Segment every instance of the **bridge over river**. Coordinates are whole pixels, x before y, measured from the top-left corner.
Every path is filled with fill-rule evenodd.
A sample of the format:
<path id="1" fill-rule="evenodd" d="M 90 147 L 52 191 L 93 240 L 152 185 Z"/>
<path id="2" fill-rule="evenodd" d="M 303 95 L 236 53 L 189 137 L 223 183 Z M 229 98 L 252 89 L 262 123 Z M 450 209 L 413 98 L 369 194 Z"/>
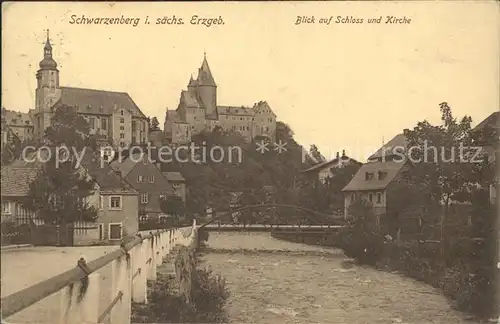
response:
<path id="1" fill-rule="evenodd" d="M 208 247 L 202 257 L 202 266 L 208 266 L 225 277 L 231 294 L 227 308 L 232 323 L 332 323 L 336 324 L 351 323 L 361 324 L 366 323 L 406 323 L 413 324 L 436 323 L 467 323 L 461 313 L 452 309 L 436 289 L 417 281 L 394 274 L 378 271 L 369 267 L 347 266 L 346 259 L 340 250 L 287 242 L 272 238 L 269 232 L 209 232 Z M 74 268 L 74 261 L 82 253 L 90 260 L 111 252 L 111 247 L 71 248 L 39 247 L 2 253 L 2 297 L 55 275 L 53 265 L 58 264 L 61 271 Z M 9 318 L 8 323 L 60 323 L 61 296 L 56 294 L 41 301 Z M 101 292 L 98 303 L 102 309 L 109 305 L 110 295 L 109 280 L 110 270 L 105 267 L 100 270 Z"/>

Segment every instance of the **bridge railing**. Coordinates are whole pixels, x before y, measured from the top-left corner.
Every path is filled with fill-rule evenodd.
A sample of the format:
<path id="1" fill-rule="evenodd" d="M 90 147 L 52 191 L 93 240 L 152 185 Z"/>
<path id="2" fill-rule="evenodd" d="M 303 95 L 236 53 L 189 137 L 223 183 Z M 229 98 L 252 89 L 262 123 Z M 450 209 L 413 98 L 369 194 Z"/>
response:
<path id="1" fill-rule="evenodd" d="M 147 303 L 147 280 L 156 281 L 156 267 L 162 263 L 163 257 L 167 255 L 176 244 L 189 245 L 194 238 L 197 227 L 194 220 L 192 226 L 181 228 L 152 232 L 142 237 L 138 234 L 134 240 L 126 244 L 122 244 L 120 248 L 88 263 L 82 258 L 78 260 L 75 268 L 7 296 L 1 300 L 2 323 L 7 318 L 56 293 L 60 293 L 61 301 L 59 309 L 61 324 L 102 323 L 109 318 L 109 324 L 131 324 L 131 302 Z M 111 286 L 110 293 L 110 299 L 106 306 L 101 303 L 100 294 L 103 282 Z M 111 265 L 111 275 L 108 281 L 103 281 L 100 275 L 97 271 L 107 265 Z"/>

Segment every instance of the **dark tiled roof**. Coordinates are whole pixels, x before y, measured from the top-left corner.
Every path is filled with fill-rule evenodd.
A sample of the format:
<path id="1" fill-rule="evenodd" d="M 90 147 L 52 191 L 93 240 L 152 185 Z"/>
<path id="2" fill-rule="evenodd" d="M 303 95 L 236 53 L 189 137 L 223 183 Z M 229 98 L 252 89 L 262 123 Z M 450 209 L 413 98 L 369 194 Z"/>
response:
<path id="1" fill-rule="evenodd" d="M 408 140 L 404 134 L 398 134 L 386 144 L 384 145 L 378 150 L 368 158 L 368 160 L 391 156 L 398 153 L 399 152 L 403 152 L 405 151 L 408 144 Z"/>
<path id="2" fill-rule="evenodd" d="M 122 178 L 105 162 L 100 159 L 99 155 L 88 148 L 86 148 L 85 153 L 82 158 L 81 165 L 87 170 L 89 174 L 99 185 L 102 192 L 127 193 L 137 193 L 129 183 Z M 31 172 L 30 169 L 39 170 L 43 165 L 40 159 L 35 158 L 35 154 L 32 154 L 25 160 L 18 159 L 11 164 L 11 167 L 17 168 Z"/>
<path id="3" fill-rule="evenodd" d="M 361 165 L 362 163 L 354 159 L 347 156 L 343 156 L 343 157 L 333 159 L 333 160 L 323 162 L 315 165 L 305 170 L 300 171 L 304 173 L 314 171 L 318 171 L 326 167 L 338 165 L 340 161 L 350 162 L 348 163 L 352 164 L 356 164 Z"/>
<path id="4" fill-rule="evenodd" d="M 474 128 L 475 131 L 483 129 L 487 126 L 491 127 L 493 129 L 498 129 L 500 125 L 500 111 L 499 113 L 498 111 L 491 114 L 484 120 L 475 127 Z"/>
<path id="5" fill-rule="evenodd" d="M 186 123 L 186 122 L 182 120 L 178 112 L 174 110 L 168 110 L 166 114 L 166 118 L 167 120 L 171 120 L 175 123 Z"/>
<path id="6" fill-rule="evenodd" d="M 196 81 L 198 85 L 205 85 L 216 86 L 216 84 L 208 64 L 206 57 L 205 57 L 201 67 L 200 68 L 198 72 L 198 77 Z"/>
<path id="7" fill-rule="evenodd" d="M 18 126 L 33 126 L 33 122 L 31 117 L 29 113 L 8 110 L 6 109 L 2 109 L 1 115 L 2 119 L 2 121 L 6 123 L 7 125 Z"/>
<path id="8" fill-rule="evenodd" d="M 178 182 L 185 181 L 185 179 L 180 172 L 162 172 L 165 178 L 169 181 L 176 181 Z"/>
<path id="9" fill-rule="evenodd" d="M 74 107 L 78 107 L 78 112 L 99 115 L 111 115 L 115 109 L 125 109 L 131 112 L 132 116 L 142 118 L 146 118 L 146 117 L 132 99 L 128 93 L 99 90 L 68 87 L 61 87 L 61 98 L 58 103 Z"/>
<path id="10" fill-rule="evenodd" d="M 352 191 L 375 190 L 383 190 L 389 185 L 406 163 L 402 162 L 394 161 L 387 161 L 385 162 L 369 162 L 361 166 L 361 167 L 347 185 L 347 186 L 342 189 L 342 191 Z M 368 173 L 373 173 L 373 180 L 365 180 L 365 175 L 368 171 Z M 378 179 L 378 171 L 386 172 L 386 176 L 382 179 Z"/>
<path id="11" fill-rule="evenodd" d="M 31 182 L 37 178 L 38 172 L 38 168 L 18 168 L 9 166 L 1 167 L 1 196 L 19 197 L 23 197 L 27 196 Z"/>
<path id="12" fill-rule="evenodd" d="M 256 111 L 252 108 L 241 106 L 242 107 L 230 106 L 217 106 L 217 113 L 221 115 L 228 115 L 249 116 L 253 116 L 255 112 Z"/>

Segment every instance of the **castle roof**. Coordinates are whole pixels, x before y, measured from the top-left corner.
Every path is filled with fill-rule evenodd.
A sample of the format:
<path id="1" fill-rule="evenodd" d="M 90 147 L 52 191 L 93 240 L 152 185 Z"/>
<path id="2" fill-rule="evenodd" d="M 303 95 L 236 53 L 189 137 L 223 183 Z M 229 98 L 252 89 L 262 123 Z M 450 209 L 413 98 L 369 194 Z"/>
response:
<path id="1" fill-rule="evenodd" d="M 61 97 L 57 104 L 61 105 L 65 105 L 77 108 L 78 112 L 83 114 L 106 115 L 111 115 L 115 109 L 125 109 L 131 112 L 133 117 L 146 118 L 146 117 L 132 99 L 128 93 L 100 90 L 69 87 L 60 87 L 61 91 Z"/>
<path id="2" fill-rule="evenodd" d="M 175 123 L 187 123 L 181 119 L 177 111 L 173 110 L 168 110 L 166 113 L 166 119 L 169 120 L 170 120 Z"/>
<path id="3" fill-rule="evenodd" d="M 197 99 L 195 93 L 188 91 L 182 91 L 180 100 L 186 107 L 193 108 L 201 108 L 203 107 Z"/>
<path id="4" fill-rule="evenodd" d="M 241 106 L 242 107 L 230 106 L 217 106 L 217 113 L 223 115 L 228 115 L 249 116 L 253 116 L 255 112 L 253 108 Z"/>
<path id="5" fill-rule="evenodd" d="M 205 85 L 212 86 L 216 86 L 216 84 L 207 61 L 206 56 L 205 56 L 201 67 L 200 68 L 198 73 L 197 84 L 202 86 Z"/>

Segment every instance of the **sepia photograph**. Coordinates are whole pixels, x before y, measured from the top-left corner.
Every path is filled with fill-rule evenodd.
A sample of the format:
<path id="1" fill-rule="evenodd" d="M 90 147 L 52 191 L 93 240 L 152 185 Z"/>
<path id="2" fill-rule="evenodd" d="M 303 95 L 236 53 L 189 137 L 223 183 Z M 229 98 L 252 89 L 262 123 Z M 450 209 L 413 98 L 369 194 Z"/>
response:
<path id="1" fill-rule="evenodd" d="M 69 2 L 2 2 L 1 197 L 1 322 L 15 324 L 249 323 L 402 324 L 500 324 L 500 233 L 497 160 L 500 155 L 500 2 L 486 1 L 401 1 Z"/>

